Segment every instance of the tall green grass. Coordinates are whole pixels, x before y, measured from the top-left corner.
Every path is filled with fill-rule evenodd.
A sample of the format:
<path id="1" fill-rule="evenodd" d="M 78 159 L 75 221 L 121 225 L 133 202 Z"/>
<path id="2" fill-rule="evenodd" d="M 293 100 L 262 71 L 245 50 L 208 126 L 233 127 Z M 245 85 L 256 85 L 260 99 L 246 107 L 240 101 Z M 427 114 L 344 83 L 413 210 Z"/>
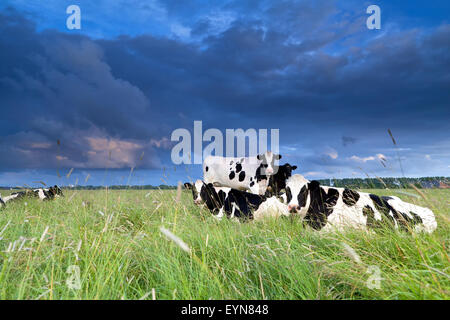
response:
<path id="1" fill-rule="evenodd" d="M 370 190 L 378 194 L 394 194 L 405 200 L 432 208 L 438 219 L 438 229 L 432 234 L 413 234 L 387 229 L 368 232 L 351 230 L 344 233 L 319 233 L 303 226 L 298 220 L 289 218 L 246 223 L 238 223 L 225 219 L 219 222 L 208 213 L 193 205 L 191 194 L 183 191 L 180 202 L 176 202 L 176 191 L 66 191 L 66 197 L 50 202 L 42 202 L 33 199 L 12 203 L 0 212 L 0 299 L 268 299 L 448 299 L 450 295 L 449 256 L 449 202 L 450 190 L 425 190 L 424 200 L 386 190 Z M 191 249 L 190 255 L 161 233 L 160 227 L 166 228 L 185 242 Z M 71 277 L 69 266 L 78 266 L 81 288 L 72 288 L 65 283 Z M 369 285 L 376 276 L 373 270 L 380 270 L 379 287 Z"/>

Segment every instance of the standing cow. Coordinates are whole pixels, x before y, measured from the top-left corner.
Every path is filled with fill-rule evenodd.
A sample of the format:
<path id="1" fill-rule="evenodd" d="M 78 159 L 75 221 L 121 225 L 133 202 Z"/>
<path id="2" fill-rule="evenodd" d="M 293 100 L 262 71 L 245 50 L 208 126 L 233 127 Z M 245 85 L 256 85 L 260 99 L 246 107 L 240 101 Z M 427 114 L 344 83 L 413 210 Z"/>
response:
<path id="1" fill-rule="evenodd" d="M 407 203 L 396 197 L 380 197 L 376 195 L 357 191 L 345 188 L 337 188 L 321 186 L 318 181 L 309 181 L 300 175 L 294 175 L 287 181 L 286 193 L 285 197 L 288 204 L 288 210 L 301 216 L 306 224 L 317 230 L 335 228 L 340 229 L 344 227 L 367 228 L 374 228 L 385 225 L 406 230 L 433 232 L 437 226 L 434 214 L 430 209 Z"/>
<path id="2" fill-rule="evenodd" d="M 227 187 L 240 190 L 248 190 L 254 194 L 264 195 L 267 189 L 269 176 L 277 173 L 278 167 L 273 163 L 277 160 L 281 159 L 281 155 L 275 154 L 269 151 L 254 157 L 244 157 L 240 158 L 228 157 L 210 156 L 205 159 L 203 165 L 204 180 L 207 184 L 211 183 L 217 187 Z"/>

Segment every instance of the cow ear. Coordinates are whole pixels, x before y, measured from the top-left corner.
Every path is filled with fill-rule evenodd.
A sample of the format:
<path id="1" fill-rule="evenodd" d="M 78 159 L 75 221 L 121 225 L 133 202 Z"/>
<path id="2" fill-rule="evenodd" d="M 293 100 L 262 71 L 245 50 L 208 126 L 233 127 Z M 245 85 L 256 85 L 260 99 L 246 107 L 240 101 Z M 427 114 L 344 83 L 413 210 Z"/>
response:
<path id="1" fill-rule="evenodd" d="M 184 182 L 184 187 L 187 189 L 191 190 L 193 187 L 191 183 L 186 182 L 185 184 Z"/>
<path id="2" fill-rule="evenodd" d="M 280 160 L 282 157 L 280 154 L 275 154 L 275 159 Z"/>
<path id="3" fill-rule="evenodd" d="M 296 170 L 297 168 L 297 166 L 295 164 L 293 167 L 292 165 L 292 170 Z"/>
<path id="4" fill-rule="evenodd" d="M 257 160 L 261 160 L 261 155 L 257 155 Z"/>

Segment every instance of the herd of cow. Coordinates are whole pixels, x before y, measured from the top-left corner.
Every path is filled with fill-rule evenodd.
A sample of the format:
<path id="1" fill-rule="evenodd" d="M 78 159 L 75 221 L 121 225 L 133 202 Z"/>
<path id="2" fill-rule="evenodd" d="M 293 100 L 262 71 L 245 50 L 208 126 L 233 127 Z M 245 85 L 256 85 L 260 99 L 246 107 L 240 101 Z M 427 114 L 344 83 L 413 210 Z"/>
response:
<path id="1" fill-rule="evenodd" d="M 304 224 L 316 230 L 341 229 L 346 227 L 363 228 L 376 228 L 384 225 L 407 230 L 432 232 L 438 227 L 432 210 L 405 202 L 395 196 L 383 197 L 350 189 L 321 186 L 318 181 L 309 181 L 301 175 L 291 173 L 298 168 L 289 164 L 275 165 L 282 157 L 269 151 L 255 157 L 236 158 L 212 156 L 206 158 L 203 164 L 204 181 L 198 180 L 194 183 L 184 183 L 185 187 L 192 190 L 195 205 L 206 206 L 219 220 L 223 217 L 242 220 L 258 220 L 265 217 L 296 216 L 300 217 Z M 62 196 L 62 191 L 57 185 L 51 188 L 28 190 L 14 193 L 4 198 L 0 197 L 0 208 L 5 206 L 8 202 L 27 197 L 34 197 L 44 200 L 49 200 Z"/>
<path id="2" fill-rule="evenodd" d="M 2 198 L 0 194 L 0 208 L 5 207 L 8 202 L 26 198 L 29 197 L 39 198 L 41 200 L 51 200 L 55 198 L 63 196 L 63 192 L 59 187 L 55 185 L 55 186 L 48 188 L 42 188 L 31 190 L 27 190 L 13 193 L 9 196 Z"/>
<path id="3" fill-rule="evenodd" d="M 289 164 L 275 165 L 275 161 L 281 160 L 281 156 L 269 151 L 255 157 L 236 158 L 211 156 L 205 159 L 203 166 L 204 181 L 198 180 L 194 183 L 185 183 L 184 186 L 192 191 L 195 205 L 206 206 L 213 215 L 220 219 L 225 216 L 242 220 L 252 219 L 257 220 L 267 216 L 276 217 L 293 215 L 300 217 L 304 224 L 309 226 L 316 230 L 342 229 L 347 227 L 360 228 L 375 228 L 385 226 L 413 231 L 422 231 L 430 233 L 436 229 L 437 225 L 433 212 L 429 209 L 405 202 L 395 196 L 383 197 L 350 189 L 321 186 L 318 181 L 309 181 L 301 175 L 292 173 L 297 167 Z"/>

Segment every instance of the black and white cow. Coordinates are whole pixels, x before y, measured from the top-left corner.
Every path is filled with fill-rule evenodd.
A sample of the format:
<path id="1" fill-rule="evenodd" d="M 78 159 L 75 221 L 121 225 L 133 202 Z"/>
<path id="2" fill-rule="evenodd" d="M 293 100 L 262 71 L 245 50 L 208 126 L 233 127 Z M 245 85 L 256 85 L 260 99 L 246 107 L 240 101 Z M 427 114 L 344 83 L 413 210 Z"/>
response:
<path id="1" fill-rule="evenodd" d="M 3 199 L 5 203 L 9 202 L 9 201 L 21 199 L 27 197 L 36 197 L 40 199 L 41 200 L 52 200 L 61 196 L 63 196 L 63 192 L 62 191 L 59 187 L 55 185 L 55 186 L 48 188 L 42 189 L 44 188 L 35 189 L 31 190 L 27 190 L 19 192 L 13 193 L 9 196 L 8 196 Z"/>
<path id="2" fill-rule="evenodd" d="M 248 190 L 254 194 L 264 195 L 267 189 L 268 183 L 268 177 L 277 173 L 278 167 L 273 163 L 277 160 L 281 159 L 281 155 L 275 154 L 269 151 L 254 157 L 246 157 L 238 158 L 228 157 L 210 156 L 205 159 L 203 165 L 204 180 L 206 184 L 211 183 L 217 187 L 227 187 L 240 190 Z"/>
<path id="3" fill-rule="evenodd" d="M 4 207 L 5 205 L 5 203 L 2 197 L 1 196 L 0 194 L 0 209 Z"/>
<path id="4" fill-rule="evenodd" d="M 407 203 L 395 196 L 383 197 L 350 189 L 321 186 L 318 181 L 309 181 L 300 175 L 293 175 L 287 182 L 285 198 L 290 212 L 298 214 L 306 224 L 317 230 L 349 227 L 362 228 L 374 228 L 385 225 L 406 230 L 433 232 L 437 226 L 434 214 L 430 209 Z"/>
<path id="5" fill-rule="evenodd" d="M 281 190 L 285 189 L 286 187 L 286 182 L 292 175 L 292 171 L 297 169 L 297 166 L 292 166 L 288 163 L 285 164 L 278 167 L 278 171 L 277 173 L 270 176 L 268 185 L 268 189 L 271 195 L 278 196 L 282 195 L 281 194 Z"/>
<path id="6" fill-rule="evenodd" d="M 220 187 L 215 187 L 210 183 L 206 183 L 198 179 L 194 184 L 189 183 L 185 183 L 184 186 L 192 191 L 194 203 L 198 205 L 205 205 L 208 209 L 216 218 L 220 219 L 225 216 L 228 218 L 237 218 L 241 220 L 259 220 L 268 217 L 273 217 L 286 216 L 290 214 L 287 209 L 287 205 L 281 202 L 275 197 L 268 198 L 258 195 L 235 189 Z"/>

